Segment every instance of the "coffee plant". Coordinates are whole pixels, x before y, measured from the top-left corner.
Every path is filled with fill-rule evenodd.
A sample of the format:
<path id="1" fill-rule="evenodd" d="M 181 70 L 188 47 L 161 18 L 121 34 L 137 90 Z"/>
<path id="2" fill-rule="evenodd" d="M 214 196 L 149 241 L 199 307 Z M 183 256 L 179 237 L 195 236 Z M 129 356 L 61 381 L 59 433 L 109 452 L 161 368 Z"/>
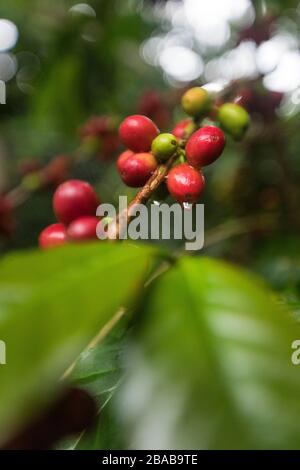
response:
<path id="1" fill-rule="evenodd" d="M 172 89 L 162 91 L 162 86 L 139 86 L 134 99 L 130 83 L 135 72 L 129 72 L 115 50 L 121 29 L 130 39 L 133 29 L 139 42 L 144 38 L 131 13 L 126 16 L 125 7 L 114 1 L 114 11 L 102 1 L 103 29 L 91 28 L 90 49 L 80 49 L 71 32 L 76 29 L 86 38 L 85 20 L 75 15 L 65 20 L 64 34 L 56 32 L 61 58 L 55 65 L 49 54 L 49 73 L 41 89 L 48 91 L 36 106 L 37 125 L 33 139 L 42 158 L 35 157 L 34 147 L 19 159 L 15 173 L 0 194 L 0 241 L 3 254 L 0 261 L 0 341 L 6 346 L 6 358 L 0 361 L 0 448 L 7 450 L 71 449 L 76 450 L 136 449 L 299 449 L 300 380 L 298 351 L 299 329 L 299 187 L 297 113 L 287 120 L 282 110 L 287 98 L 284 94 L 267 88 L 263 74 L 204 84 L 192 79 Z M 205 218 L 204 247 L 193 252 L 186 249 L 184 236 L 179 240 L 174 236 L 176 217 L 169 219 L 169 237 L 132 237 L 125 241 L 123 235 L 133 222 L 142 230 L 137 218 L 141 209 L 178 207 L 194 217 L 198 204 L 204 204 Z M 279 24 L 278 14 L 268 15 L 253 2 L 257 16 L 252 25 L 241 27 L 233 37 L 238 46 L 247 40 L 259 45 L 268 41 Z M 82 105 L 83 113 L 76 111 L 76 79 L 83 73 L 93 92 Z M 102 204 L 118 207 L 119 196 L 127 196 L 128 206 L 119 208 L 114 217 L 98 212 Z M 42 154 L 41 133 L 55 140 L 55 150 Z M 87 70 L 91 57 L 96 61 L 88 77 L 81 69 L 78 54 Z M 50 94 L 61 77 L 64 91 Z M 49 115 L 47 133 L 42 125 L 45 109 Z M 101 102 L 101 110 L 94 110 L 93 95 Z M 103 71 L 98 86 L 96 69 Z M 28 31 L 28 38 L 34 42 L 34 31 Z M 65 98 L 67 114 L 60 108 Z M 144 28 L 151 28 L 148 16 Z M 133 56 L 129 40 L 125 45 Z M 61 139 L 60 129 L 69 137 Z M 18 135 L 23 135 L 20 119 Z"/>

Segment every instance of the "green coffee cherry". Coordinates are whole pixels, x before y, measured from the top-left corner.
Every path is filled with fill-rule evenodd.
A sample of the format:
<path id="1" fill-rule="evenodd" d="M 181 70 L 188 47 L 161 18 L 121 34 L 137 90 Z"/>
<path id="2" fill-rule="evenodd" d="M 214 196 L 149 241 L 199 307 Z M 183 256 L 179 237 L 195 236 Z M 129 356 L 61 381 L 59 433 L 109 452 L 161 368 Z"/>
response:
<path id="1" fill-rule="evenodd" d="M 218 119 L 222 128 L 232 136 L 236 140 L 241 140 L 245 134 L 249 126 L 250 122 L 250 117 L 248 113 L 244 108 L 237 104 L 233 103 L 225 103 L 219 108 L 218 115 Z"/>
<path id="2" fill-rule="evenodd" d="M 182 100 L 182 106 L 185 112 L 189 115 L 193 117 L 199 117 L 203 115 L 209 111 L 211 104 L 211 99 L 209 94 L 204 88 L 198 87 L 193 87 L 184 93 Z"/>
<path id="3" fill-rule="evenodd" d="M 176 137 L 172 134 L 168 133 L 162 133 L 153 140 L 151 148 L 152 152 L 157 159 L 161 161 L 164 161 L 171 157 L 174 154 L 178 147 L 178 141 Z"/>

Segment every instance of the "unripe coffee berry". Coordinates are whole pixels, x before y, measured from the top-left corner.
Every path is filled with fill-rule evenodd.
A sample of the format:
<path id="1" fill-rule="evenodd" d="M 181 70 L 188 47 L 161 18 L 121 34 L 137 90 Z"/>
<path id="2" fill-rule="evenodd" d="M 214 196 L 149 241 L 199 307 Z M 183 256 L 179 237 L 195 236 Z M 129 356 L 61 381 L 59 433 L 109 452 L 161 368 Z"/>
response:
<path id="1" fill-rule="evenodd" d="M 53 206 L 55 214 L 58 220 L 67 225 L 79 217 L 89 215 L 96 215 L 96 210 L 99 204 L 99 199 L 93 187 L 87 182 L 79 180 L 70 180 L 58 186 L 53 197 Z"/>
<path id="2" fill-rule="evenodd" d="M 123 181 L 127 186 L 134 187 L 140 187 L 144 185 L 150 177 L 157 167 L 157 162 L 154 156 L 150 153 L 139 153 L 129 156 L 125 157 L 121 155 L 119 158 L 117 165 L 120 175 Z"/>
<path id="3" fill-rule="evenodd" d="M 84 216 L 72 221 L 67 230 L 68 238 L 72 241 L 81 241 L 97 239 L 96 229 L 99 222 L 98 218 L 94 216 Z"/>
<path id="4" fill-rule="evenodd" d="M 218 115 L 218 119 L 222 128 L 231 135 L 234 139 L 239 140 L 243 137 L 247 130 L 249 126 L 250 122 L 250 117 L 247 111 L 241 106 L 237 104 L 233 103 L 225 103 L 219 108 Z"/>
<path id="5" fill-rule="evenodd" d="M 198 201 L 204 189 L 205 183 L 204 177 L 200 171 L 192 167 L 186 163 L 183 163 L 172 168 L 168 175 L 167 182 L 167 186 L 170 193 L 178 202 L 185 203 L 194 203 Z"/>
<path id="6" fill-rule="evenodd" d="M 39 240 L 39 245 L 42 249 L 46 249 L 62 245 L 66 243 L 67 238 L 66 227 L 61 223 L 56 223 L 47 227 L 40 233 Z"/>
<path id="7" fill-rule="evenodd" d="M 162 133 L 153 140 L 151 148 L 152 152 L 159 161 L 164 161 L 171 157 L 176 151 L 178 147 L 178 143 L 177 139 L 173 134 L 169 133 Z"/>
<path id="8" fill-rule="evenodd" d="M 182 98 L 182 106 L 185 112 L 189 115 L 193 117 L 198 117 L 204 114 L 210 110 L 211 100 L 208 92 L 204 88 L 198 87 L 194 87 L 185 92 Z"/>
<path id="9" fill-rule="evenodd" d="M 173 135 L 179 139 L 185 139 L 189 137 L 196 129 L 196 125 L 194 123 L 192 119 L 187 118 L 177 123 L 175 127 L 173 128 L 172 133 Z"/>
<path id="10" fill-rule="evenodd" d="M 190 138 L 187 143 L 186 148 L 186 158 L 189 164 L 195 167 L 199 168 L 210 164 L 216 160 L 222 153 L 225 145 L 225 136 L 222 130 L 215 126 L 205 126 L 194 133 Z"/>
<path id="11" fill-rule="evenodd" d="M 122 141 L 129 149 L 135 152 L 147 152 L 150 150 L 153 139 L 158 135 L 159 131 L 157 127 L 152 120 L 145 116 L 141 115 L 134 115 L 126 118 L 121 124 L 119 128 L 119 134 Z"/>

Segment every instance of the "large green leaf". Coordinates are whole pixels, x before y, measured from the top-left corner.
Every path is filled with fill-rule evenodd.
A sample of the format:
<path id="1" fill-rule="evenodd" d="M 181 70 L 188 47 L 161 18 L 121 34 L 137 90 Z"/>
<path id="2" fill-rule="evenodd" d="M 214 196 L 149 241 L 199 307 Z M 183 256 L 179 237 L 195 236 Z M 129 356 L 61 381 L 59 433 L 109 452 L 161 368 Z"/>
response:
<path id="1" fill-rule="evenodd" d="M 121 304 L 128 301 L 139 287 L 147 269 L 150 269 L 150 261 L 153 250 L 149 248 L 127 244 L 96 243 L 78 247 L 67 247 L 48 251 L 11 255 L 0 262 L 0 339 L 5 341 L 7 350 L 7 364 L 0 367 L 0 434 L 2 439 L 18 425 L 38 411 L 39 406 L 46 403 L 57 386 L 57 381 L 64 371 L 93 337 L 113 315 Z"/>
<path id="2" fill-rule="evenodd" d="M 300 446 L 300 370 L 291 363 L 291 342 L 300 337 L 299 326 L 277 302 L 264 285 L 238 269 L 221 262 L 208 259 L 185 258 L 156 282 L 149 294 L 141 327 L 128 352 L 128 377 L 118 399 L 129 447 L 138 448 L 196 448 L 200 449 L 265 448 L 296 448 Z"/>
<path id="3" fill-rule="evenodd" d="M 81 449 L 86 450 L 113 449 L 120 448 L 121 437 L 119 434 L 119 428 L 114 421 L 114 415 L 111 409 L 111 400 L 119 386 L 122 377 L 121 358 L 123 353 L 124 337 L 127 331 L 124 324 L 127 323 L 127 318 L 119 322 L 113 329 L 106 338 L 94 347 L 83 352 L 80 356 L 71 374 L 70 378 L 76 385 L 86 389 L 97 400 L 98 410 L 98 416 L 95 425 L 90 429 L 86 430 L 78 436 L 72 437 L 59 444 L 59 449 L 79 450 Z"/>

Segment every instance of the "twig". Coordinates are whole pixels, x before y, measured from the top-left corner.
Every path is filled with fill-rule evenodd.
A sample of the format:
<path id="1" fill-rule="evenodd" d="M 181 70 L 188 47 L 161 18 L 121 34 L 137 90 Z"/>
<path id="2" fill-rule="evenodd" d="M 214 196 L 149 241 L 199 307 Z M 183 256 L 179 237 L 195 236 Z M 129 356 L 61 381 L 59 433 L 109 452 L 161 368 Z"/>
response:
<path id="1" fill-rule="evenodd" d="M 85 351 L 86 351 L 93 348 L 103 340 L 110 332 L 119 321 L 125 314 L 127 310 L 124 308 L 120 308 L 112 318 L 111 318 L 91 341 L 85 349 Z M 78 358 L 68 367 L 68 368 L 64 373 L 61 378 L 61 381 L 65 379 L 70 375 L 74 368 L 77 362 Z"/>
<path id="2" fill-rule="evenodd" d="M 143 187 L 139 190 L 134 198 L 126 209 L 118 215 L 117 219 L 109 225 L 109 232 L 110 238 L 118 239 L 134 216 L 134 212 L 137 206 L 141 204 L 145 204 L 150 198 L 156 190 L 164 181 L 167 175 L 169 170 L 174 162 L 178 157 L 177 151 L 167 162 L 159 165 L 158 167 Z"/>
<path id="3" fill-rule="evenodd" d="M 246 234 L 253 231 L 258 230 L 274 229 L 277 225 L 277 217 L 273 215 L 267 214 L 258 214 L 258 215 L 243 217 L 226 222 L 208 231 L 207 231 L 205 239 L 205 248 L 209 247 L 216 244 L 238 235 Z"/>

